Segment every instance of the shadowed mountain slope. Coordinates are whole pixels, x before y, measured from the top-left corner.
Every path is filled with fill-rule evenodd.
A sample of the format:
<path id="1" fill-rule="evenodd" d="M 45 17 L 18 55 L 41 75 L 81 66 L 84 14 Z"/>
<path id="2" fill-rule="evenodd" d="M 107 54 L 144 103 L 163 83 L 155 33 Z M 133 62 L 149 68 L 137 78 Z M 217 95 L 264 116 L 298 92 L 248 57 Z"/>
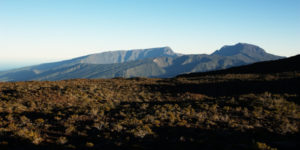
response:
<path id="1" fill-rule="evenodd" d="M 193 73 L 180 75 L 177 77 L 193 77 L 205 75 L 224 74 L 253 74 L 251 73 L 258 74 L 274 73 L 285 72 L 295 72 L 300 71 L 300 65 L 299 67 L 300 61 L 300 55 L 297 55 L 295 56 L 283 59 L 276 60 L 270 61 L 260 62 L 244 66 L 236 67 L 229 68 L 229 69 L 207 72 Z"/>

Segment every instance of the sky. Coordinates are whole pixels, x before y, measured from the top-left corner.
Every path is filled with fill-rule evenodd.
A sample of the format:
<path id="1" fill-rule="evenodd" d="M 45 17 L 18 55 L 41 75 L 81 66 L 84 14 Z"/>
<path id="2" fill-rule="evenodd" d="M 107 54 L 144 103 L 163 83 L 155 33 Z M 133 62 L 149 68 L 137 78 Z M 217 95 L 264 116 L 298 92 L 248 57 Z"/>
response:
<path id="1" fill-rule="evenodd" d="M 187 54 L 209 54 L 225 45 L 232 45 L 240 42 L 258 45 L 270 53 L 283 56 L 290 56 L 299 54 L 300 50 L 300 0 L 176 0 L 0 0 L 0 70 L 15 67 L 67 59 L 94 53 L 115 50 L 122 50 L 169 46 L 176 52 Z"/>

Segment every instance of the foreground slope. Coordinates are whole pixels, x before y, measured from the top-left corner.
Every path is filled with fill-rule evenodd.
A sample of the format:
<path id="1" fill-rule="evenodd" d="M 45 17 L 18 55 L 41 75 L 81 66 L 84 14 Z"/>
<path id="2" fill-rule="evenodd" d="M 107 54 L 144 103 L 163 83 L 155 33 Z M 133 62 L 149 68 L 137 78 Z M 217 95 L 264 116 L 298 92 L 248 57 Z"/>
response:
<path id="1" fill-rule="evenodd" d="M 252 64 L 239 67 L 234 67 L 227 69 L 208 72 L 193 73 L 180 75 L 177 77 L 194 77 L 207 75 L 226 74 L 233 74 L 231 73 L 238 74 L 268 74 L 272 73 L 291 72 L 296 72 L 300 70 L 300 55 L 296 55 L 289 58 L 282 59 L 273 61 L 270 61 L 260 62 Z"/>
<path id="2" fill-rule="evenodd" d="M 203 54 L 195 55 L 183 55 L 175 53 L 168 47 L 156 48 L 140 50 L 104 52 L 105 53 L 94 54 L 64 61 L 40 65 L 18 69 L 0 73 L 0 81 L 15 81 L 38 80 L 58 80 L 80 78 L 103 78 L 126 77 L 173 77 L 180 74 L 191 72 L 202 72 L 221 69 L 248 64 L 261 61 L 274 60 L 282 58 L 282 57 L 277 56 L 266 53 L 264 50 L 257 46 L 243 43 L 224 47 L 210 55 Z"/>
<path id="3" fill-rule="evenodd" d="M 176 78 L 166 79 L 133 78 L 127 79 L 120 78 L 110 79 L 81 79 L 49 82 L 51 81 L 10 82 L 0 83 L 0 149 L 146 149 L 229 149 L 299 149 L 300 127 L 300 105 L 299 98 L 300 72 L 299 68 L 282 70 L 281 66 L 286 63 L 294 66 L 291 60 L 297 57 L 269 62 L 277 71 L 270 73 L 265 72 L 261 74 L 254 71 L 265 65 L 256 64 L 254 69 L 246 73 L 235 72 L 194 76 L 184 76 Z"/>

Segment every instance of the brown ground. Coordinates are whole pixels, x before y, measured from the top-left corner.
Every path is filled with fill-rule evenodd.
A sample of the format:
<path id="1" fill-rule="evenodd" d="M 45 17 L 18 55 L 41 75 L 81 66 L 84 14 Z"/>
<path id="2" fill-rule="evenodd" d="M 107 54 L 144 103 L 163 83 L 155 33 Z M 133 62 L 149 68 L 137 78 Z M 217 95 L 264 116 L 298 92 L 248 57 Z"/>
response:
<path id="1" fill-rule="evenodd" d="M 199 77 L 188 77 L 168 79 L 152 79 L 140 78 L 124 79 L 120 78 L 112 79 L 86 80 L 82 79 L 51 82 L 14 82 L 0 83 L 0 149 L 121 149 L 158 149 L 162 148 L 181 149 L 287 149 L 299 149 L 300 106 L 299 95 L 300 73 L 295 72 L 267 74 L 241 74 L 211 75 Z"/>

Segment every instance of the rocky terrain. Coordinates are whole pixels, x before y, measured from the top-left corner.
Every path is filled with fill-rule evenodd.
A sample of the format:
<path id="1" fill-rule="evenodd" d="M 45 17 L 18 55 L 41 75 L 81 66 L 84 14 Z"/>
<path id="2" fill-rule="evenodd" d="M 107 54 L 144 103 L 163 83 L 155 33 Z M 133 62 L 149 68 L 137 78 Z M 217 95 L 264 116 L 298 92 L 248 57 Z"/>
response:
<path id="1" fill-rule="evenodd" d="M 133 78 L 93 79 L 78 79 L 57 81 L 0 82 L 0 149 L 144 149 L 160 149 L 164 148 L 173 149 L 265 149 L 299 149 L 300 109 L 299 100 L 300 70 L 297 63 L 299 56 L 295 57 L 269 62 L 255 64 L 255 68 L 261 68 L 265 63 L 277 66 L 278 71 L 270 73 L 265 72 L 245 71 L 249 66 L 234 68 L 239 71 L 230 71 L 226 70 L 204 74 L 190 74 L 167 79 Z M 280 68 L 284 62 L 295 68 Z"/>

